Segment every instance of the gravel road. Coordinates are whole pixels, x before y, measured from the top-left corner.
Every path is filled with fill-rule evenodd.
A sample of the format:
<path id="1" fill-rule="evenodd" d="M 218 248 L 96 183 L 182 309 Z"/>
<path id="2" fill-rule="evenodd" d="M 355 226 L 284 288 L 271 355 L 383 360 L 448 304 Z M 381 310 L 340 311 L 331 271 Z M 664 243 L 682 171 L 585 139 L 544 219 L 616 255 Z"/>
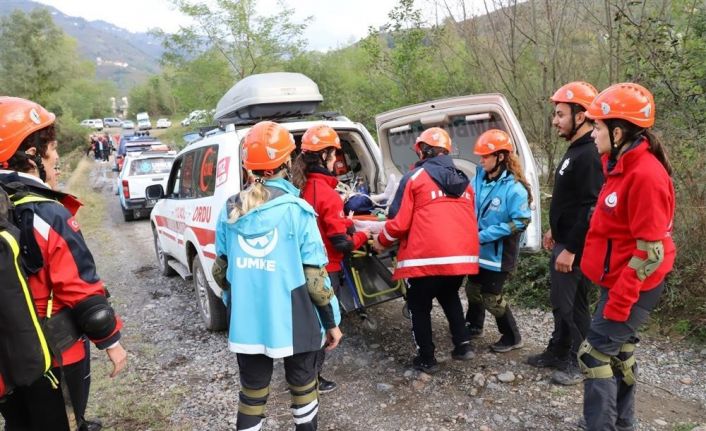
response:
<path id="1" fill-rule="evenodd" d="M 485 335 L 475 343 L 476 359 L 464 362 L 450 360 L 451 343 L 440 306 L 433 309 L 436 342 L 442 370 L 433 377 L 410 370 L 413 351 L 409 321 L 401 315 L 402 301 L 395 300 L 369 310 L 380 326 L 376 331 L 365 330 L 356 317 L 345 318 L 342 327 L 345 336 L 342 346 L 329 355 L 324 375 L 338 382 L 341 388 L 323 396 L 319 421 L 321 430 L 574 430 L 582 408 L 582 386 L 562 387 L 550 384 L 549 373 L 524 364 L 525 356 L 540 351 L 549 336 L 552 322 L 550 313 L 534 309 L 517 309 L 516 316 L 527 347 L 507 354 L 492 354 L 487 347 L 497 339 L 497 331 L 489 315 Z M 207 332 L 201 323 L 191 282 L 159 276 L 148 219 L 127 223 L 123 222 L 108 165 L 91 162 L 89 193 L 97 194 L 100 204 L 82 211 L 97 211 L 102 223 L 84 224 L 84 231 L 97 262 L 99 272 L 111 291 L 114 304 L 125 322 L 124 342 L 130 354 L 128 371 L 114 380 L 107 379 L 108 365 L 103 353 L 94 351 L 94 388 L 88 416 L 101 418 L 109 430 L 233 430 L 239 381 L 235 355 L 227 351 L 226 334 Z M 641 370 L 637 410 L 641 430 L 691 430 L 706 425 L 706 349 L 702 346 L 692 346 L 662 337 L 644 334 L 637 355 Z M 276 365 L 265 430 L 291 429 L 288 395 L 280 363 Z"/>

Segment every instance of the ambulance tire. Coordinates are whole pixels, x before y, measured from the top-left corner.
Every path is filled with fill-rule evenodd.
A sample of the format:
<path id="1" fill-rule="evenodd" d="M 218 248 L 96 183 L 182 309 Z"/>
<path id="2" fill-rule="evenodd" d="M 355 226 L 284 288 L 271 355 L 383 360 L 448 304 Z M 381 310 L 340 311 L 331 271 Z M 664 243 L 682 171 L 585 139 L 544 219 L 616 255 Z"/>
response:
<path id="1" fill-rule="evenodd" d="M 192 273 L 197 303 L 200 313 L 208 330 L 215 331 L 221 331 L 226 329 L 227 323 L 227 314 L 225 306 L 220 298 L 215 294 L 211 288 L 197 253 L 192 260 Z"/>
<path id="2" fill-rule="evenodd" d="M 168 263 L 169 257 L 163 250 L 161 246 L 160 241 L 155 228 L 153 226 L 153 235 L 155 251 L 158 262 L 159 272 L 164 276 L 170 277 L 176 275 L 177 273 Z"/>

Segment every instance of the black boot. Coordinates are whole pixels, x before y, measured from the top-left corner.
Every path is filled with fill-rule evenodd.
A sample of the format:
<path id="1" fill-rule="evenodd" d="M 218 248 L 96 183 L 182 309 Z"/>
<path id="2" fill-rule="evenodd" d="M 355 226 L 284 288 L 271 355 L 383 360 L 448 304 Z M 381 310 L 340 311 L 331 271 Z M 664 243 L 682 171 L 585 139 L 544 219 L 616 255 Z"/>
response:
<path id="1" fill-rule="evenodd" d="M 470 302 L 469 300 L 468 309 L 466 315 L 467 328 L 470 336 L 473 338 L 479 337 L 482 335 L 483 331 L 485 316 L 485 309 L 482 303 Z"/>
<path id="2" fill-rule="evenodd" d="M 102 424 L 100 421 L 96 420 L 91 420 L 81 419 L 79 422 L 77 430 L 80 431 L 100 431 L 102 428 Z"/>
<path id="3" fill-rule="evenodd" d="M 508 305 L 507 307 L 506 305 L 505 312 L 502 316 L 496 318 L 496 322 L 499 330 L 502 335 L 499 341 L 492 345 L 491 349 L 496 352 L 501 353 L 510 351 L 514 349 L 518 349 L 523 347 L 523 343 L 515 319 Z"/>

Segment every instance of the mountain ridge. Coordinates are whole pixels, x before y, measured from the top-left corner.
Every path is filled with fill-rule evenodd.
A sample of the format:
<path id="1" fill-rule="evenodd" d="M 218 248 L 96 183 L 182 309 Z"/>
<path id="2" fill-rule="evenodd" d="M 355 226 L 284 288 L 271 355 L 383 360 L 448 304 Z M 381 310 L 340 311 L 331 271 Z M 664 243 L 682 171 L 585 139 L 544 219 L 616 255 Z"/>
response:
<path id="1" fill-rule="evenodd" d="M 38 8 L 43 8 L 49 11 L 56 25 L 60 27 L 67 35 L 77 40 L 78 53 L 84 58 L 92 62 L 96 67 L 96 78 L 114 81 L 121 95 L 126 95 L 133 86 L 143 82 L 151 75 L 158 73 L 160 69 L 159 62 L 163 52 L 160 39 L 149 33 L 132 32 L 102 20 L 89 21 L 81 17 L 70 16 L 51 6 L 29 0 L 5 0 L 0 3 L 0 17 L 9 16 L 15 9 L 27 13 Z"/>

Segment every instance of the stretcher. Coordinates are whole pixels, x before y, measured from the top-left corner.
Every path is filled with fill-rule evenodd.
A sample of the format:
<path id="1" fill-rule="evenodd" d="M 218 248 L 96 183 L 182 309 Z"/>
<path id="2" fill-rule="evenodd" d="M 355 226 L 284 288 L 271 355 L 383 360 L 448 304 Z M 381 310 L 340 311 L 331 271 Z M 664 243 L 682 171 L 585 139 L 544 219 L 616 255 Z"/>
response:
<path id="1" fill-rule="evenodd" d="M 344 313 L 356 312 L 362 320 L 363 325 L 372 330 L 378 329 L 376 320 L 367 313 L 367 308 L 399 298 L 404 298 L 403 314 L 409 318 L 409 314 L 406 304 L 406 296 L 407 286 L 405 280 L 392 280 L 392 274 L 395 264 L 396 250 L 389 250 L 379 254 L 374 251 L 370 242 L 362 248 L 353 252 L 350 257 L 342 261 L 342 273 L 341 288 L 338 294 L 340 303 Z M 365 221 L 374 221 L 369 218 Z M 361 218 L 356 218 L 356 223 Z"/>

